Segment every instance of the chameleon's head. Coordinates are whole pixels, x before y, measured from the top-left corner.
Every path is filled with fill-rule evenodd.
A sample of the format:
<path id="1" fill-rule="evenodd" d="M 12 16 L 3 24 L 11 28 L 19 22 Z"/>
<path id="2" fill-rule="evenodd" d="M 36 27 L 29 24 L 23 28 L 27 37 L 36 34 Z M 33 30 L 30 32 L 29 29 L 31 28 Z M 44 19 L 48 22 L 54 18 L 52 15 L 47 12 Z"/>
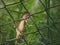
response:
<path id="1" fill-rule="evenodd" d="M 22 16 L 23 20 L 24 18 L 27 23 L 28 17 L 30 15 L 29 12 L 24 12 Z"/>
<path id="2" fill-rule="evenodd" d="M 22 14 L 22 18 L 25 19 L 29 16 L 29 12 L 25 12 Z"/>

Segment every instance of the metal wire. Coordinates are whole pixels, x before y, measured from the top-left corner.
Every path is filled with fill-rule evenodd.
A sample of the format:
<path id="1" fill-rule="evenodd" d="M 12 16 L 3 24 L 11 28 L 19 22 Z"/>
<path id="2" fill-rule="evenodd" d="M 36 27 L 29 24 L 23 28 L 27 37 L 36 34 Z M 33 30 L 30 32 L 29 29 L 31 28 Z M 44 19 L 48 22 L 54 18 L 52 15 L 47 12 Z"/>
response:
<path id="1" fill-rule="evenodd" d="M 38 27 L 34 20 L 32 20 L 31 15 L 33 18 L 33 15 L 41 13 L 46 12 L 49 17 L 52 21 L 53 22 L 53 26 L 56 28 L 59 33 L 60 33 L 58 30 L 58 28 L 57 28 L 53 19 L 47 12 L 47 10 L 49 10 L 53 8 L 59 7 L 60 5 L 58 5 L 51 7 L 46 8 L 46 7 L 42 1 L 40 0 L 39 0 L 41 4 L 42 4 L 45 9 L 43 10 L 30 15 L 29 15 L 28 19 L 29 17 L 33 23 L 34 26 L 35 24 L 36 30 L 35 32 L 31 32 L 24 34 L 21 36 L 24 41 L 27 45 L 30 45 L 27 40 L 22 36 L 24 35 L 35 34 L 36 33 L 40 34 L 40 35 L 45 41 L 46 45 L 50 44 L 51 43 L 47 40 L 49 39 L 46 39 L 46 38 L 41 32 L 42 29 Z M 7 8 L 7 6 L 15 5 L 16 4 L 21 3 L 24 8 L 27 12 L 29 12 L 25 5 L 24 4 L 22 0 L 20 0 L 20 2 L 15 3 L 7 5 L 5 3 L 3 0 L 0 1 L 2 2 L 4 7 L 0 8 L 1 9 L 5 9 L 9 16 L 11 17 L 12 21 L 8 23 L 0 25 L 0 27 L 8 25 L 12 23 L 14 23 L 14 25 L 17 20 L 14 20 L 13 16 L 12 15 Z M 16 40 L 16 38 L 12 38 L 14 39 L 7 40 L 4 42 L 0 44 L 0 45 L 5 44 L 11 41 Z M 17 19 L 20 20 L 25 20 L 23 19 Z M 48 28 L 47 26 L 46 28 Z"/>

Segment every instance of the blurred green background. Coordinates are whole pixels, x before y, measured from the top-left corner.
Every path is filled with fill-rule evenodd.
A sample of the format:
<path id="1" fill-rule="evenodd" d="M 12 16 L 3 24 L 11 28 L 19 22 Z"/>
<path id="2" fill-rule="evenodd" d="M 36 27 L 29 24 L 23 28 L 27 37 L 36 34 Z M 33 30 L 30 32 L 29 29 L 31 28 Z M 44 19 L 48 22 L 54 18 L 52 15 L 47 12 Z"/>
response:
<path id="1" fill-rule="evenodd" d="M 23 2 L 23 3 L 31 15 L 32 15 L 29 19 L 27 23 L 25 23 L 25 25 L 24 29 L 23 34 L 26 34 L 26 39 L 29 44 L 30 45 L 60 45 L 60 6 L 56 6 L 59 5 L 60 5 L 60 0 L 22 0 Z M 0 45 L 15 45 L 14 42 L 15 44 L 15 40 L 5 43 L 3 43 L 7 41 L 6 40 L 14 39 L 16 36 L 16 29 L 15 31 L 13 24 L 14 26 L 12 18 L 10 17 L 6 9 L 6 7 L 12 16 L 13 16 L 14 20 L 17 20 L 21 18 L 23 12 L 27 11 L 26 10 L 22 4 L 21 4 L 20 0 L 3 0 L 6 6 L 5 8 L 3 3 L 2 0 L 0 0 Z M 22 38 L 19 38 L 19 43 L 16 45 L 27 45 L 25 42 L 25 40 L 24 42 Z M 18 21 L 16 21 L 16 24 L 18 24 Z M 31 33 L 31 32 L 35 32 L 36 33 Z M 43 10 L 47 9 L 46 10 L 46 11 Z M 38 29 L 39 32 L 37 32 Z M 49 8 L 52 7 L 54 8 Z M 40 12 L 42 13 L 37 13 Z M 30 33 L 32 34 L 27 34 Z"/>

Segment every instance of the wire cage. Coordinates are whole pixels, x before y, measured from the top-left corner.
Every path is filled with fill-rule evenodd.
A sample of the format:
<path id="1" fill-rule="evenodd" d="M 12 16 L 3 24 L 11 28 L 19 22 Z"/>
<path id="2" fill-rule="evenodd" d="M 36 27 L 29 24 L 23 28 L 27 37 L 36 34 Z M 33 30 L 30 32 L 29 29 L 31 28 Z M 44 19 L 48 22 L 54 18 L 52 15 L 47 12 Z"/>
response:
<path id="1" fill-rule="evenodd" d="M 25 32 L 23 33 L 23 35 L 26 35 L 26 37 L 28 36 L 29 39 L 26 38 L 26 39 L 22 35 L 21 38 L 19 38 L 20 41 L 20 39 L 24 41 L 21 41 L 22 44 L 21 45 L 60 45 L 59 41 L 60 42 L 60 39 L 59 38 L 60 36 L 59 35 L 60 34 L 59 26 L 58 26 L 60 24 L 59 20 L 60 18 L 58 18 L 59 17 L 59 14 L 55 16 L 55 13 L 56 11 L 55 11 L 56 8 L 58 14 L 59 11 L 60 4 L 58 3 L 58 4 L 52 6 L 52 4 L 53 2 L 51 2 L 52 0 L 37 0 L 39 5 L 40 4 L 40 6 L 42 6 L 42 10 L 40 10 L 41 8 L 36 10 L 40 10 L 40 11 L 37 12 L 32 12 L 33 10 L 31 11 L 29 10 L 29 7 L 32 7 L 29 5 L 31 2 L 29 2 L 29 1 L 32 1 L 32 0 L 30 0 L 28 1 L 28 0 L 16 0 L 15 3 L 14 3 L 11 1 L 11 4 L 8 3 L 8 4 L 5 2 L 5 0 L 0 0 L 1 4 L 2 4 L 2 7 L 0 7 L 0 10 L 1 10 L 0 15 L 3 14 L 3 15 L 7 16 L 8 23 L 6 23 L 4 22 L 5 17 L 1 16 L 0 17 L 2 17 L 2 18 L 0 18 L 0 20 L 2 20 L 3 22 L 1 22 L 2 24 L 0 24 L 0 33 L 1 33 L 0 37 L 2 34 L 4 34 L 4 31 L 1 30 L 4 30 L 3 28 L 5 28 L 4 26 L 9 25 L 10 27 L 9 28 L 11 28 L 13 24 L 16 24 L 16 23 L 18 20 L 22 20 L 20 19 L 21 16 L 18 15 L 16 14 L 16 16 L 19 16 L 17 17 L 18 19 L 16 19 L 16 17 L 14 17 L 14 15 L 13 15 L 14 13 L 11 12 L 14 12 L 19 14 L 22 15 L 23 12 L 26 11 L 29 12 L 31 14 L 29 16 L 28 19 L 30 19 L 30 21 L 32 22 L 32 25 L 29 25 L 31 23 L 29 22 L 29 24 L 27 22 L 25 26 L 26 26 L 25 30 L 24 30 Z M 15 40 L 16 40 L 16 38 L 12 38 L 7 40 L 7 41 L 6 38 L 4 37 L 4 35 L 2 36 L 4 38 L 0 39 L 1 41 L 0 45 L 14 45 L 13 43 L 14 43 Z M 32 38 L 35 35 L 35 37 L 34 37 L 35 39 L 34 39 L 35 41 L 32 41 L 32 39 L 31 39 L 31 42 L 34 42 L 32 44 L 29 41 L 30 40 L 30 37 L 29 36 L 31 35 Z M 13 29 L 10 29 L 10 30 L 14 30 L 9 32 L 11 32 L 10 37 L 11 35 L 13 36 L 13 34 L 12 34 L 16 30 L 13 28 Z M 12 11 L 8 9 L 12 6 L 12 9 L 14 8 L 16 8 L 16 11 L 13 10 Z M 25 5 L 24 1 L 27 1 L 26 3 L 29 2 L 29 4 L 28 4 L 28 8 L 27 5 Z M 57 40 L 54 40 L 54 38 L 56 39 L 55 37 L 56 37 L 56 35 L 58 35 L 57 37 L 58 37 Z M 31 27 L 31 28 L 34 27 L 32 30 L 34 31 L 31 31 L 31 29 L 29 27 Z M 34 7 L 34 5 L 33 5 L 33 9 L 36 8 L 36 6 Z M 42 21 L 40 21 L 43 18 L 43 21 L 45 21 L 44 23 Z M 5 12 L 7 13 L 7 15 L 6 14 L 3 14 Z M 15 5 L 18 5 L 18 6 L 14 7 Z M 18 10 L 17 8 L 20 8 L 20 10 Z M 5 30 L 9 30 L 9 29 L 5 29 Z M 37 44 L 33 44 L 37 42 Z M 56 17 L 54 18 L 54 16 Z M 46 18 L 46 20 L 44 20 Z M 57 17 L 58 19 L 56 19 Z M 9 24 L 11 24 L 10 26 Z M 42 26 L 44 24 L 44 26 Z M 28 32 L 27 30 L 29 30 Z M 8 1 L 6 0 L 8 2 L 9 0 Z M 36 0 L 33 0 L 36 1 Z M 22 11 L 19 11 L 22 10 Z M 35 4 L 35 5 L 37 5 Z M 22 8 L 24 8 L 22 9 Z M 23 11 L 23 10 L 25 10 Z M 54 12 L 53 11 L 54 10 Z M 37 16 L 37 15 L 39 15 Z M 43 15 L 45 15 L 43 16 Z M 40 17 L 40 16 L 42 16 Z M 14 34 L 14 35 L 16 35 Z M 14 0 L 13 1 L 14 1 Z M 59 1 L 58 1 L 59 2 Z M 55 3 L 54 3 L 55 4 Z M 13 6 L 12 5 L 13 5 Z M 31 9 L 31 8 L 30 8 Z M 2 13 L 3 12 L 3 13 Z M 4 18 L 4 19 L 3 18 Z M 36 18 L 36 19 L 35 19 Z M 4 22 L 4 23 L 3 23 Z M 38 23 L 39 22 L 39 23 Z M 42 22 L 42 23 L 41 23 Z M 38 24 L 37 24 L 38 23 Z M 58 24 L 58 25 L 57 24 Z M 31 26 L 32 26 L 32 27 Z M 26 30 L 26 31 L 25 31 Z M 7 31 L 8 32 L 8 31 Z M 26 33 L 25 33 L 26 32 Z M 56 34 L 55 34 L 56 33 Z M 36 37 L 37 36 L 37 37 Z M 55 37 L 54 37 L 55 36 Z M 53 38 L 54 37 L 54 38 Z M 3 40 L 3 41 L 2 41 Z M 12 43 L 12 44 L 11 43 Z M 23 44 L 24 43 L 24 44 Z"/>

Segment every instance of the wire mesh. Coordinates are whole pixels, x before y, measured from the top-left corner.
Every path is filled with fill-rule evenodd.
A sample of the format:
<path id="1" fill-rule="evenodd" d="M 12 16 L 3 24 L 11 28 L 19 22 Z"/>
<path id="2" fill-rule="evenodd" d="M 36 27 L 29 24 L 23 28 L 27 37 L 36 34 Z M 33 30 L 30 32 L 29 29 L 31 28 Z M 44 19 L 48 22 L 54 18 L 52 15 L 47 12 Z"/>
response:
<path id="1" fill-rule="evenodd" d="M 30 32 L 30 33 L 24 34 L 21 36 L 24 41 L 27 45 L 30 45 L 27 40 L 23 37 L 23 35 L 35 34 L 34 33 L 37 33 L 40 34 L 41 37 L 45 40 L 46 45 L 50 44 L 51 42 L 50 43 L 48 39 L 45 38 L 45 36 L 42 34 L 40 30 L 42 29 L 38 27 L 37 24 L 34 22 L 34 20 L 31 18 L 31 16 L 35 15 L 35 14 L 39 14 L 45 12 L 47 13 L 47 23 L 50 21 L 48 20 L 50 18 L 52 20 L 54 27 L 56 28 L 58 33 L 60 33 L 58 28 L 56 27 L 55 23 L 52 17 L 48 14 L 48 10 L 52 9 L 53 8 L 59 7 L 60 5 L 57 5 L 52 7 L 46 7 L 44 4 L 41 0 L 39 0 L 40 2 L 43 6 L 45 9 L 39 12 L 36 12 L 37 13 L 31 14 L 29 16 L 28 18 L 30 18 L 31 21 L 33 22 L 33 24 L 36 27 L 36 31 L 35 32 Z M 14 3 L 13 4 L 6 5 L 5 2 L 3 0 L 0 1 L 3 3 L 4 7 L 1 8 L 0 9 L 5 9 L 9 16 L 10 16 L 11 19 L 12 19 L 12 22 L 9 22 L 5 24 L 4 25 L 2 24 L 2 25 L 0 25 L 1 28 L 2 26 L 9 25 L 11 23 L 15 24 L 15 23 L 17 20 L 14 20 L 14 19 L 11 13 L 9 12 L 9 10 L 7 9 L 7 6 L 15 5 L 15 4 L 21 3 L 25 10 L 30 13 L 22 1 L 22 0 L 20 0 L 20 2 Z M 5 42 L 1 43 L 0 45 L 10 42 L 10 41 L 16 40 L 16 38 L 13 39 L 7 40 Z M 42 28 L 43 30 L 44 28 L 48 28 L 48 30 L 50 30 L 49 27 L 44 27 L 44 28 Z M 22 20 L 22 19 L 18 19 L 18 20 Z M 23 19 L 24 20 L 24 19 Z M 48 25 L 48 24 L 47 24 Z"/>

